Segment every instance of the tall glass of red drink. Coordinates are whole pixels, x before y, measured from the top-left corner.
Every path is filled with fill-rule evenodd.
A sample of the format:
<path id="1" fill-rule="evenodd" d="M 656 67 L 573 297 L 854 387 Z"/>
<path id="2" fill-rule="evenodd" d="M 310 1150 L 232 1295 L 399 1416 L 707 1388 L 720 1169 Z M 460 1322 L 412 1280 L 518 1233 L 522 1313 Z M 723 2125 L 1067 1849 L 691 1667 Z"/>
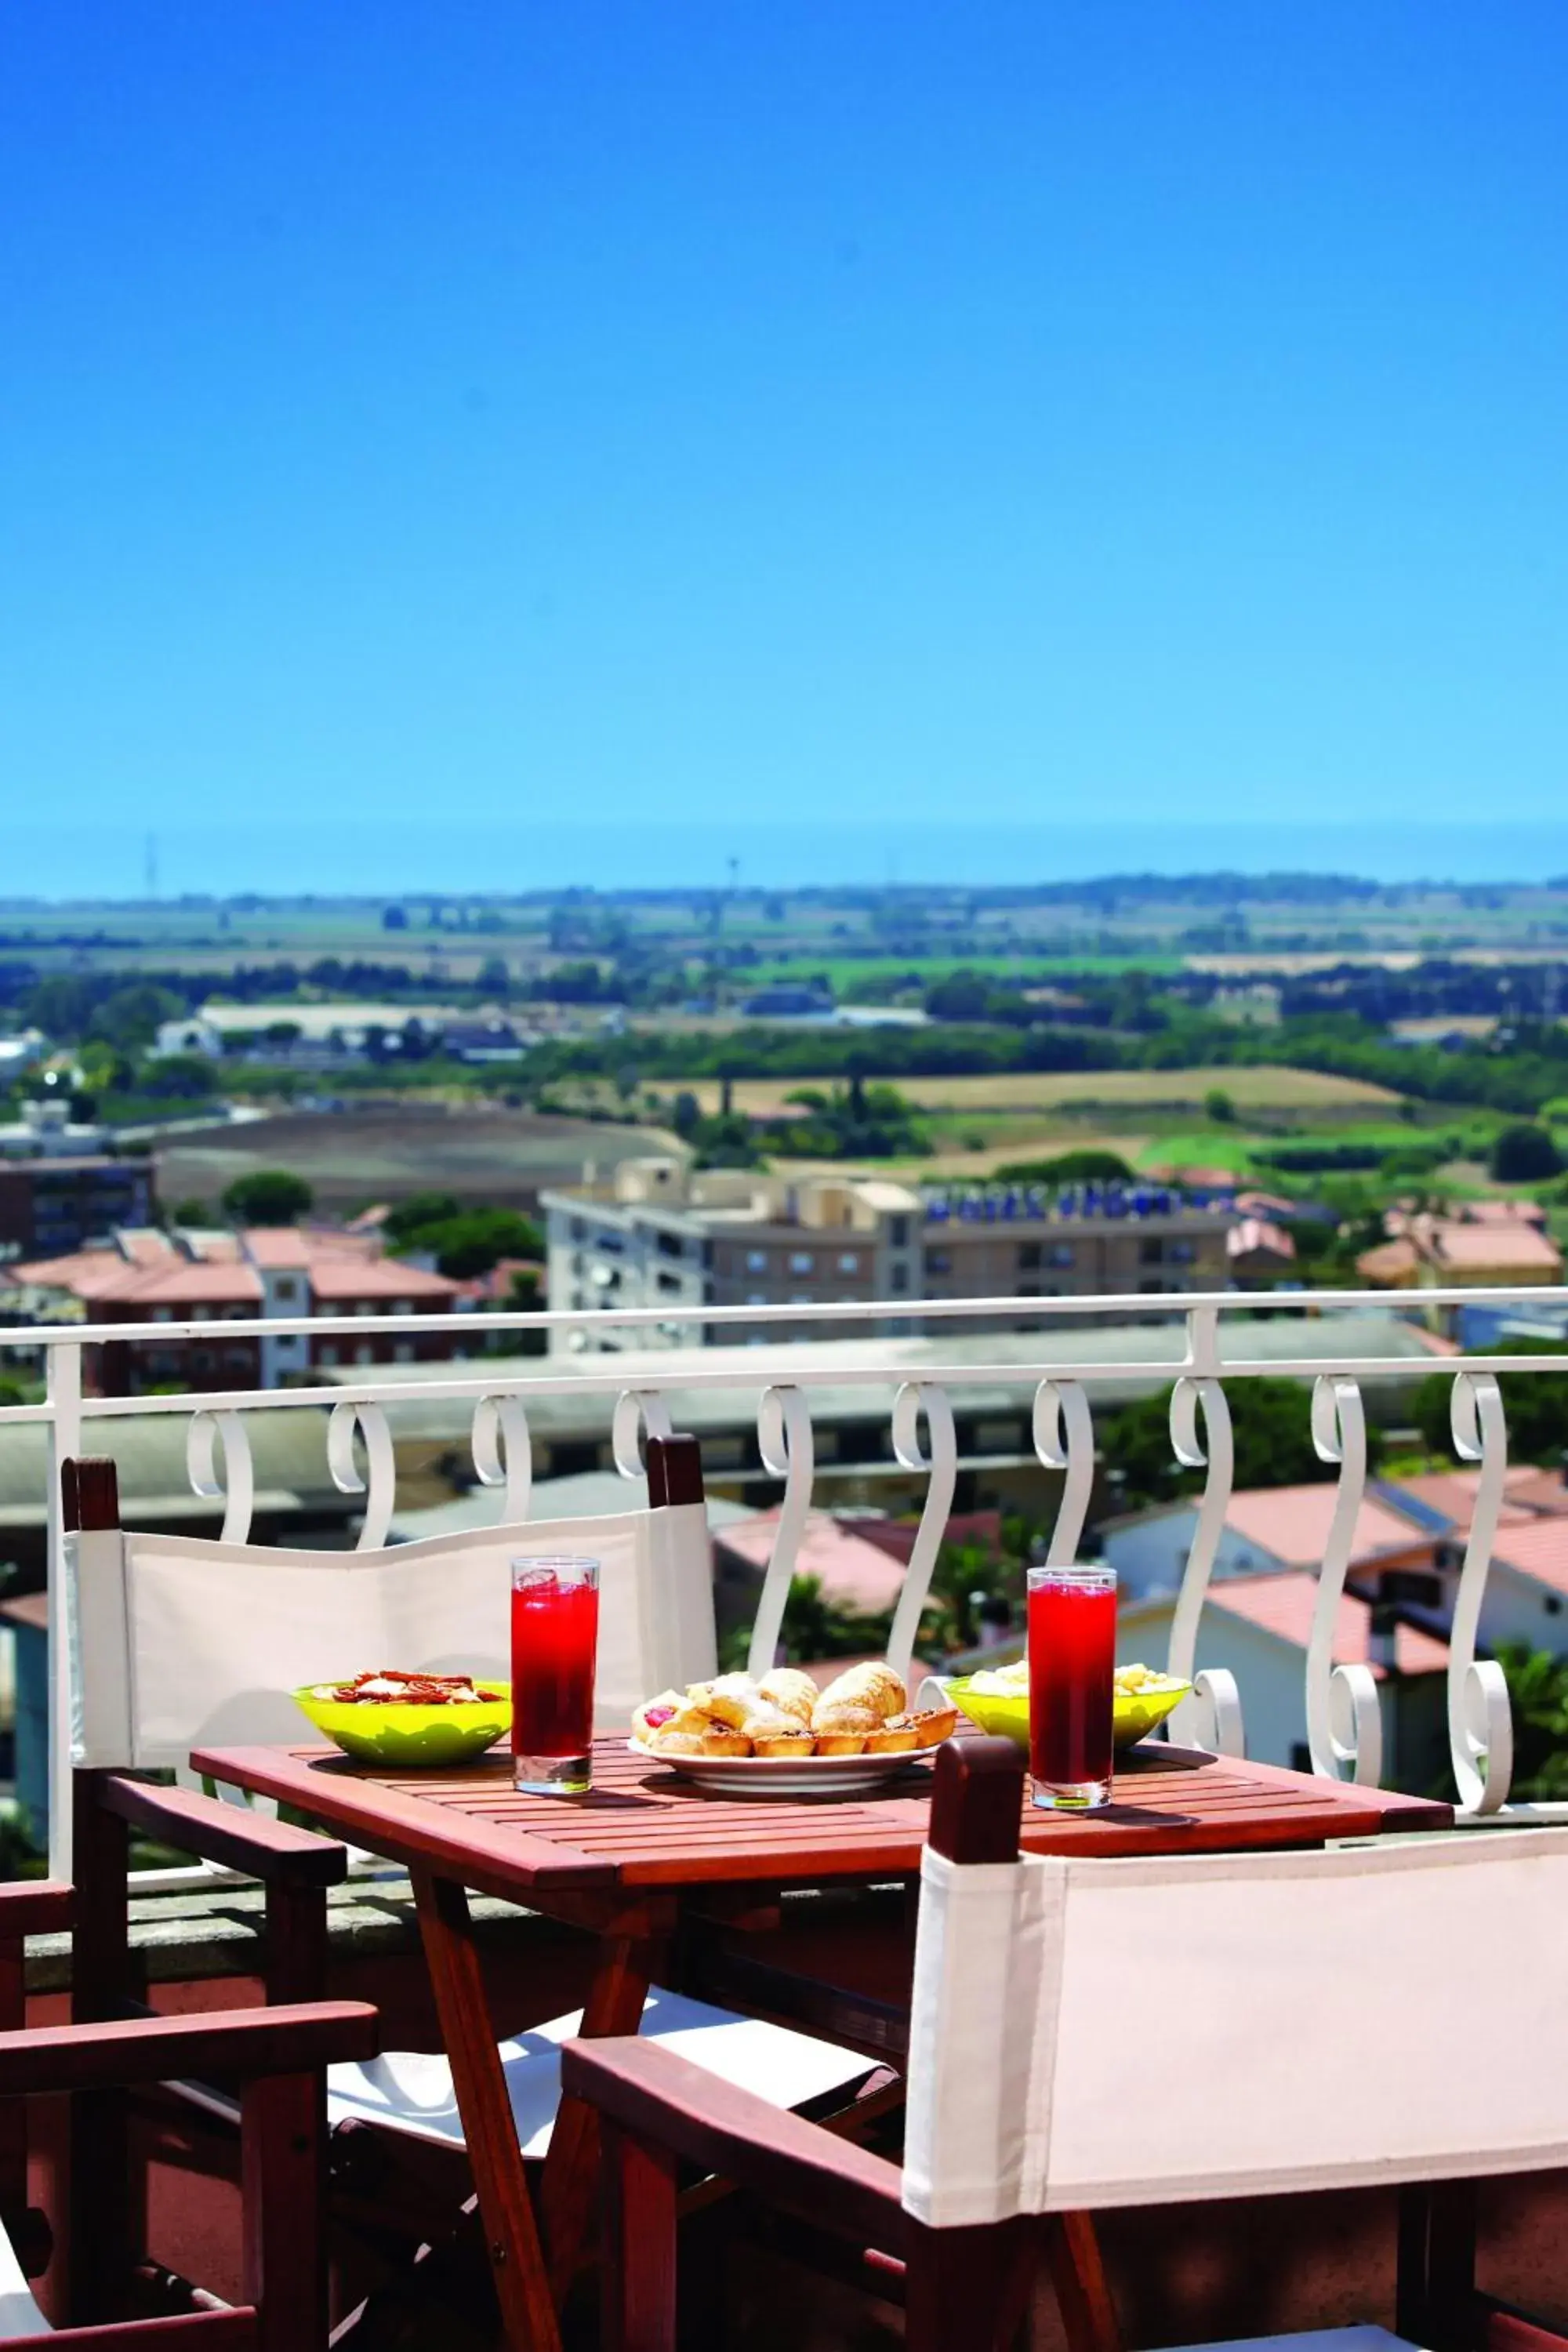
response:
<path id="1" fill-rule="evenodd" d="M 1116 1574 L 1109 1567 L 1032 1568 L 1027 1578 L 1030 1760 L 1034 1803 L 1050 1809 L 1086 1810 L 1109 1801 L 1112 1769 L 1113 1684 L 1116 1624 Z"/>
<path id="2" fill-rule="evenodd" d="M 595 1655 L 598 1615 L 598 1560 L 592 1558 L 539 1555 L 512 1559 L 512 1743 L 515 1786 L 540 1794 L 579 1794 L 590 1787 Z"/>

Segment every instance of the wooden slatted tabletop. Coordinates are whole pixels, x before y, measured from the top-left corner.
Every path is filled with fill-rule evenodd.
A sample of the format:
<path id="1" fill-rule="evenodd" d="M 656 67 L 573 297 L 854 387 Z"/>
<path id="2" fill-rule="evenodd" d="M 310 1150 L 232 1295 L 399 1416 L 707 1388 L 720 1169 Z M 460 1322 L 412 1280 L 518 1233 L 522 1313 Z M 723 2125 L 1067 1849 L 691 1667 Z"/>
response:
<path id="1" fill-rule="evenodd" d="M 608 1738 L 595 1743 L 594 1791 L 584 1799 L 542 1798 L 512 1790 L 510 1758 L 499 1752 L 458 1773 L 375 1771 L 315 1747 L 198 1750 L 192 1760 L 202 1772 L 300 1809 L 327 1828 L 413 1866 L 436 1867 L 488 1892 L 547 1899 L 552 1892 L 671 1889 L 742 1881 L 788 1885 L 916 1874 L 928 1824 L 930 1767 L 918 1764 L 883 1796 L 841 1801 L 771 1797 L 749 1801 L 705 1793 Z M 1389 1830 L 1445 1827 L 1453 1818 L 1447 1806 L 1154 1744 L 1124 1759 L 1109 1808 L 1073 1817 L 1025 1806 L 1021 1843 L 1030 1852 L 1129 1854 L 1306 1845 Z"/>

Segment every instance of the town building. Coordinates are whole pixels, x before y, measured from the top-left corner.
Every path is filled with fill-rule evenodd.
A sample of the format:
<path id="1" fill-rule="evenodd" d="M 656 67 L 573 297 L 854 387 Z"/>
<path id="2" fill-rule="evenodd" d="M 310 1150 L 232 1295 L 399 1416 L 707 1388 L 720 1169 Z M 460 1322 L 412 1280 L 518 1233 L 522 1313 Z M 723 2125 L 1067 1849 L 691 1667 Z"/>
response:
<path id="1" fill-rule="evenodd" d="M 116 1159 L 95 1153 L 57 1153 L 28 1159 L 0 1158 L 0 1263 L 74 1252 L 119 1228 L 145 1226 L 152 1211 L 153 1171 L 150 1159 Z"/>
<path id="2" fill-rule="evenodd" d="M 1369 1286 L 1405 1290 L 1558 1286 L 1563 1282 L 1563 1256 L 1546 1231 L 1543 1212 L 1533 1202 L 1490 1199 L 1468 1203 L 1449 1213 L 1393 1212 L 1384 1219 L 1385 1240 L 1358 1256 L 1357 1270 Z M 1457 1328 L 1462 1309 L 1447 1310 L 1442 1320 Z"/>
<path id="3" fill-rule="evenodd" d="M 447 1277 L 384 1256 L 377 1237 L 305 1228 L 250 1228 L 236 1232 L 142 1227 L 120 1227 L 102 1244 L 8 1268 L 7 1280 L 22 1314 L 38 1321 L 81 1320 L 100 1324 L 212 1323 L 211 1340 L 110 1342 L 104 1346 L 101 1385 L 110 1393 L 137 1394 L 163 1381 L 206 1381 L 225 1389 L 273 1388 L 328 1368 L 447 1360 L 456 1352 L 448 1333 L 337 1335 L 226 1333 L 224 1324 L 309 1317 L 405 1317 L 452 1311 L 459 1286 Z"/>
<path id="4" fill-rule="evenodd" d="M 876 1176 L 823 1174 L 785 1179 L 748 1171 L 692 1171 L 673 1158 L 625 1161 L 610 1184 L 541 1193 L 547 1230 L 549 1305 L 594 1318 L 557 1336 L 556 1344 L 580 1349 L 652 1344 L 610 1320 L 614 1309 L 938 1299 L 1062 1297 L 1226 1288 L 1229 1211 L 1194 1206 L 1169 1190 L 1127 1186 L 929 1188 L 922 1192 Z M 668 1346 L 736 1339 L 736 1328 L 671 1324 L 659 1335 Z M 741 1338 L 783 1337 L 780 1326 L 759 1326 Z M 808 1327 L 820 1339 L 837 1335 L 830 1318 Z M 921 1318 L 910 1317 L 897 1328 L 919 1332 Z M 969 1328 L 963 1318 L 942 1323 L 948 1332 Z M 974 1318 L 975 1329 L 994 1328 L 994 1316 Z"/>

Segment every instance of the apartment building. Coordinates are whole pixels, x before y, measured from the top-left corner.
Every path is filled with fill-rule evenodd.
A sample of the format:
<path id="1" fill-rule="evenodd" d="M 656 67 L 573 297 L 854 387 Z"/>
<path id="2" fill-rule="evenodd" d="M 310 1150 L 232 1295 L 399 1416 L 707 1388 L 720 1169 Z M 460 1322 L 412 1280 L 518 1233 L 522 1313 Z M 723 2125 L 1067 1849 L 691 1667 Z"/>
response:
<path id="1" fill-rule="evenodd" d="M 383 1257 L 378 1237 L 317 1229 L 260 1228 L 237 1231 L 119 1229 L 102 1244 L 6 1269 L 6 1286 L 19 1312 L 38 1320 L 82 1320 L 99 1324 L 211 1323 L 211 1337 L 191 1341 L 110 1342 L 104 1347 L 101 1381 L 106 1392 L 134 1394 L 170 1379 L 231 1388 L 271 1388 L 325 1368 L 447 1360 L 456 1352 L 450 1333 L 384 1335 L 370 1323 L 363 1337 L 308 1333 L 233 1334 L 225 1324 L 321 1316 L 367 1318 L 446 1313 L 457 1307 L 459 1286 L 447 1277 Z"/>
<path id="2" fill-rule="evenodd" d="M 118 1227 L 143 1225 L 152 1213 L 153 1165 L 147 1159 L 116 1159 L 91 1153 L 62 1153 L 16 1160 L 0 1158 L 0 1261 L 75 1251 Z"/>
<path id="3" fill-rule="evenodd" d="M 702 1327 L 672 1323 L 657 1332 L 614 1328 L 615 1308 L 799 1304 L 932 1298 L 1068 1297 L 1225 1287 L 1230 1212 L 1192 1207 L 1173 1193 L 1139 1188 L 1077 1187 L 1059 1193 L 1001 1186 L 918 1191 L 879 1178 L 823 1175 L 787 1180 L 739 1170 L 694 1172 L 674 1159 L 624 1162 L 612 1184 L 544 1192 L 550 1307 L 593 1318 L 552 1337 L 554 1346 L 576 1349 L 704 1345 Z M 787 1327 L 713 1327 L 706 1337 L 727 1342 L 787 1335 Z M 808 1328 L 818 1338 L 844 1337 L 849 1329 L 826 1318 Z M 924 1325 L 913 1317 L 889 1327 L 917 1333 Z M 973 1328 L 994 1328 L 993 1318 L 976 1318 Z M 968 1328 L 963 1318 L 943 1328 Z"/>

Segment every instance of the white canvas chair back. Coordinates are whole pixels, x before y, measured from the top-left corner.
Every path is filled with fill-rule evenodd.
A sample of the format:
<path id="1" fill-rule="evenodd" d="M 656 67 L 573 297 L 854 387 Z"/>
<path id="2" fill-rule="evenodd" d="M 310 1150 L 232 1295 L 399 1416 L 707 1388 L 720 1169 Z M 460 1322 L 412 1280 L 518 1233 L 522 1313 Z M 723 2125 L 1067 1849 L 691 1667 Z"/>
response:
<path id="1" fill-rule="evenodd" d="M 711 1573 L 704 1506 L 693 1501 L 606 1517 L 501 1526 L 381 1549 L 322 1553 L 110 1529 L 82 1531 L 67 1538 L 73 1703 L 72 1762 L 79 1767 L 184 1767 L 194 1746 L 264 1744 L 308 1738 L 310 1729 L 288 1694 L 296 1686 L 384 1666 L 510 1678 L 510 1562 L 521 1553 L 585 1553 L 600 1559 L 600 1622 L 595 1716 L 603 1729 L 625 1728 L 634 1706 L 669 1682 L 701 1678 L 716 1672 Z"/>
<path id="2" fill-rule="evenodd" d="M 924 1859 L 912 2011 L 903 2202 L 935 2226 L 990 2222 L 1021 2213 L 1134 2205 L 1375 2182 L 1461 2178 L 1561 2166 L 1568 2152 L 1568 1832 L 1537 1831 L 1303 1853 L 1116 1861 L 1043 1859 L 964 1867 L 929 1849 Z"/>

